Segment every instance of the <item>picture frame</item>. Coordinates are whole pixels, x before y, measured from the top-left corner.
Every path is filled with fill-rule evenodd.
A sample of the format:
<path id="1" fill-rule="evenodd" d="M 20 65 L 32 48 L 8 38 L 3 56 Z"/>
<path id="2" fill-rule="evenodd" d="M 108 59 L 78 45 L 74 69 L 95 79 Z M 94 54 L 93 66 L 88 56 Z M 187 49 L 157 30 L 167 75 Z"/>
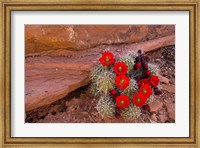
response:
<path id="1" fill-rule="evenodd" d="M 28 1 L 20 0 L 15 0 L 11 1 L 3 0 L 1 3 L 1 13 L 2 17 L 1 30 L 1 40 L 2 44 L 0 53 L 1 57 L 1 94 L 1 116 L 0 129 L 2 137 L 1 142 L 2 147 L 10 147 L 23 146 L 27 147 L 42 146 L 55 147 L 66 146 L 73 147 L 77 146 L 84 147 L 104 146 L 109 147 L 115 146 L 122 147 L 131 147 L 148 146 L 152 147 L 156 146 L 165 147 L 171 146 L 184 147 L 199 147 L 199 141 L 200 122 L 199 113 L 199 90 L 198 92 L 199 84 L 199 54 L 200 46 L 199 48 L 200 28 L 199 21 L 200 21 L 198 12 L 200 11 L 200 1 L 196 0 L 192 1 L 187 0 L 181 1 L 177 0 L 171 1 L 154 0 L 149 1 L 143 0 L 142 1 L 136 0 L 133 1 L 129 0 L 125 1 L 121 0 L 116 1 L 112 0 L 108 1 L 101 1 L 97 0 L 93 1 L 69 1 L 71 0 L 62 1 L 44 0 L 39 2 L 32 0 Z M 11 137 L 11 66 L 11 11 L 23 11 L 25 10 L 34 11 L 38 10 L 45 11 L 52 11 L 56 10 L 61 11 L 73 10 L 72 11 L 80 10 L 101 11 L 108 10 L 123 11 L 123 10 L 132 11 L 189 11 L 190 35 L 190 62 L 190 98 L 189 102 L 190 112 L 190 133 L 188 138 L 164 138 L 160 137 L 152 138 L 88 138 L 58 138 L 60 137 L 42 138 L 37 137 L 33 138 L 23 137 Z"/>

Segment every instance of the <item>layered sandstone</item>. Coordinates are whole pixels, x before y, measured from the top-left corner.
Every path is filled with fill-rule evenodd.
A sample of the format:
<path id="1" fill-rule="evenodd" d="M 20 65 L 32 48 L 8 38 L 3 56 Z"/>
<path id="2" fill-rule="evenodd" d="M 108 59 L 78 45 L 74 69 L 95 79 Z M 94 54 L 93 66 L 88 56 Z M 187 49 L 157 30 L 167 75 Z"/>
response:
<path id="1" fill-rule="evenodd" d="M 142 42 L 170 35 L 174 35 L 175 29 L 175 25 L 70 25 L 72 26 L 66 25 L 25 25 L 25 42 L 26 54 L 42 52 L 42 51 L 55 50 L 63 49 L 68 50 L 83 50 L 96 47 L 100 45 L 126 44 L 130 44 Z"/>

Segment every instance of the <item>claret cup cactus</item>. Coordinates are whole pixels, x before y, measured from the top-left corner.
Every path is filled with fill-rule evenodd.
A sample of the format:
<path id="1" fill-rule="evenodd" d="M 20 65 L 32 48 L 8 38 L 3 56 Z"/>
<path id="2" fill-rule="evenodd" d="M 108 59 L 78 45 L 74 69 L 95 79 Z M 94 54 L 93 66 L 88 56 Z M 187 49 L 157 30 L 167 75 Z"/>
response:
<path id="1" fill-rule="evenodd" d="M 98 102 L 96 107 L 100 115 L 104 118 L 110 117 L 123 118 L 127 121 L 133 121 L 141 116 L 142 110 L 145 110 L 150 102 L 154 100 L 154 95 L 161 95 L 162 92 L 159 89 L 159 77 L 157 76 L 158 72 L 158 67 L 154 65 L 149 63 L 149 57 L 144 54 L 141 50 L 136 51 L 138 52 L 133 52 L 129 53 L 123 57 L 117 58 L 109 51 L 105 51 L 101 56 L 99 60 L 99 64 L 94 69 L 91 73 L 92 85 L 92 90 L 93 94 L 99 98 Z"/>

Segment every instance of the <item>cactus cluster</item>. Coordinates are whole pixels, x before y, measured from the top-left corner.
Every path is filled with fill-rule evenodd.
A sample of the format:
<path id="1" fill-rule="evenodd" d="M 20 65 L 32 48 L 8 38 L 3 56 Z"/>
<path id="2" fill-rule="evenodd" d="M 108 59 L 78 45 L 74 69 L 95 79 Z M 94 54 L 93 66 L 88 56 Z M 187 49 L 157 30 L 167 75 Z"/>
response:
<path id="1" fill-rule="evenodd" d="M 99 60 L 100 64 L 95 67 L 91 73 L 91 78 L 92 82 L 91 89 L 94 95 L 99 98 L 96 108 L 100 115 L 104 118 L 110 117 L 123 118 L 127 121 L 133 121 L 138 118 L 146 107 L 144 107 L 154 100 L 154 95 L 160 95 L 161 93 L 159 86 L 159 79 L 157 75 L 159 71 L 158 72 L 158 67 L 154 65 L 149 63 L 149 57 L 144 54 L 141 50 L 136 52 L 134 51 L 129 53 L 124 56 L 119 56 L 117 59 L 111 52 L 107 51 L 103 53 Z"/>

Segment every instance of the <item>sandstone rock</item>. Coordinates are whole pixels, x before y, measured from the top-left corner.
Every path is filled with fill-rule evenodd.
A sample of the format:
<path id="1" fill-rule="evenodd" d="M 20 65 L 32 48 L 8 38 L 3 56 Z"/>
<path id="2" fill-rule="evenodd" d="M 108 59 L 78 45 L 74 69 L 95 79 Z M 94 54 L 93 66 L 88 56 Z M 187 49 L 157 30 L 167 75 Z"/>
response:
<path id="1" fill-rule="evenodd" d="M 166 98 L 165 97 L 164 102 L 166 106 L 166 103 L 174 103 L 175 99 L 176 98 Z"/>
<path id="2" fill-rule="evenodd" d="M 112 119 L 110 118 L 106 118 L 103 120 L 107 123 L 112 123 Z"/>
<path id="3" fill-rule="evenodd" d="M 125 122 L 124 118 L 121 117 L 117 119 L 118 118 L 114 117 L 112 119 L 112 123 L 124 123 Z"/>
<path id="4" fill-rule="evenodd" d="M 81 50 L 94 47 L 101 45 L 106 45 L 126 43 L 136 43 L 140 42 L 154 39 L 174 34 L 175 30 L 175 25 L 25 25 L 25 44 L 26 54 L 32 53 L 36 53 L 44 51 L 53 50 L 64 49 L 77 50 Z"/>
<path id="5" fill-rule="evenodd" d="M 158 111 L 158 114 L 167 114 L 166 110 L 164 109 L 162 109 Z"/>
<path id="6" fill-rule="evenodd" d="M 168 103 L 170 104 L 166 104 L 167 108 L 168 115 L 170 119 L 175 120 L 175 104 L 173 103 Z"/>
<path id="7" fill-rule="evenodd" d="M 159 77 L 160 82 L 166 83 L 164 84 L 169 84 L 169 79 L 160 75 L 158 75 Z M 166 85 L 166 86 L 167 86 L 168 85 Z"/>
<path id="8" fill-rule="evenodd" d="M 167 91 L 171 93 L 175 93 L 175 85 L 170 84 L 166 85 L 167 84 L 163 84 L 162 87 L 162 89 Z"/>
<path id="9" fill-rule="evenodd" d="M 49 104 L 67 95 L 68 93 L 89 82 L 89 80 L 88 75 L 83 72 L 79 72 L 71 70 L 71 71 L 62 69 L 62 72 L 54 72 L 50 71 L 53 69 L 31 69 L 30 72 L 27 68 L 26 71 L 26 82 L 26 96 L 25 94 L 26 100 L 25 102 L 26 110 L 30 110 L 41 106 Z"/>
<path id="10" fill-rule="evenodd" d="M 128 52 L 132 51 L 136 49 L 141 49 L 147 51 L 155 50 L 155 47 L 159 48 L 165 46 L 174 44 L 174 40 L 171 40 L 175 36 L 169 36 L 136 44 L 132 44 L 124 46 L 125 45 L 118 45 L 102 46 L 86 50 L 78 51 L 73 51 L 61 50 L 55 51 L 55 50 L 44 52 L 38 55 L 32 55 L 30 54 L 26 56 L 26 62 L 25 67 L 26 75 L 25 82 L 26 88 L 25 93 L 25 105 L 26 111 L 49 104 L 65 96 L 70 92 L 76 89 L 89 83 L 90 79 L 89 78 L 90 72 L 93 68 L 98 62 L 99 57 L 101 56 L 102 50 L 108 47 L 112 53 L 118 54 L 122 56 Z M 169 38 L 172 42 L 168 42 Z M 119 48 L 124 50 L 116 50 Z M 158 44 L 156 46 L 152 46 L 152 45 Z"/>
<path id="11" fill-rule="evenodd" d="M 166 123 L 164 122 L 168 121 L 168 119 L 167 114 L 159 114 L 158 117 L 161 123 Z"/>
<path id="12" fill-rule="evenodd" d="M 165 109 L 161 109 L 158 113 L 158 117 L 160 122 L 162 123 L 166 123 L 164 122 L 169 121 L 168 116 L 168 114 Z"/>
<path id="13" fill-rule="evenodd" d="M 149 104 L 150 108 L 150 112 L 157 112 L 161 109 L 163 105 L 162 101 L 158 100 L 156 100 L 154 101 Z"/>
<path id="14" fill-rule="evenodd" d="M 155 113 L 154 112 L 151 116 L 151 118 L 153 121 L 157 122 L 157 117 Z"/>

